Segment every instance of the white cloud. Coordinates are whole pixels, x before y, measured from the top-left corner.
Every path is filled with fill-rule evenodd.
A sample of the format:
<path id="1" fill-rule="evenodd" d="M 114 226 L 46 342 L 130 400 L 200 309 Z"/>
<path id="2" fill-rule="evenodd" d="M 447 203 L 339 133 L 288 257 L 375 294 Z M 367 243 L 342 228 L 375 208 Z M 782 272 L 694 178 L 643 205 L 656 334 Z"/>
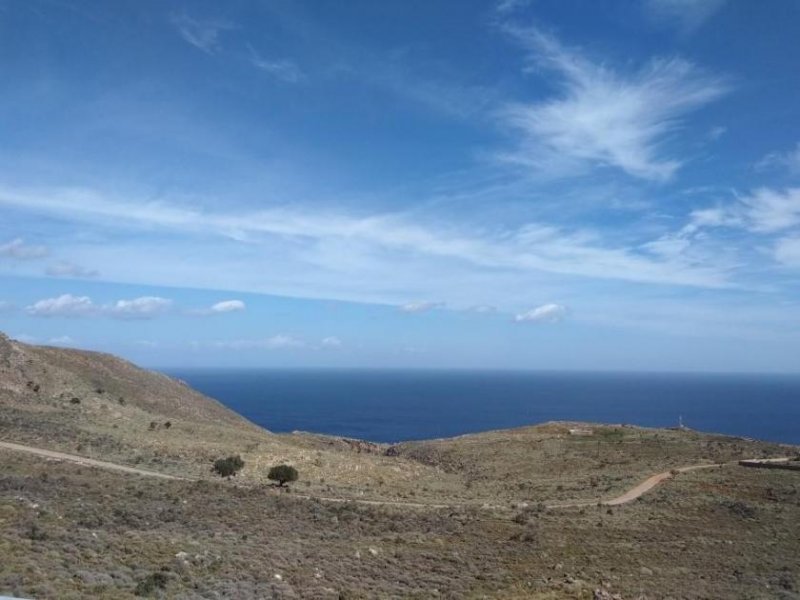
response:
<path id="1" fill-rule="evenodd" d="M 653 241 L 645 243 L 642 247 L 646 250 L 652 253 L 666 258 L 670 258 L 678 256 L 684 253 L 691 246 L 691 241 L 686 235 L 665 235 Z"/>
<path id="2" fill-rule="evenodd" d="M 261 59 L 255 60 L 251 61 L 254 66 L 260 70 L 269 74 L 278 79 L 288 83 L 298 83 L 304 80 L 305 76 L 296 64 L 291 61 L 286 59 L 270 60 Z"/>
<path id="3" fill-rule="evenodd" d="M 501 14 L 507 14 L 515 12 L 524 8 L 531 4 L 534 0 L 500 0 L 495 7 L 496 11 Z"/>
<path id="4" fill-rule="evenodd" d="M 693 230 L 703 227 L 727 227 L 744 229 L 756 233 L 773 233 L 800 225 L 800 188 L 788 188 L 784 190 L 777 190 L 769 188 L 760 188 L 748 194 L 738 197 L 736 201 L 728 205 L 700 210 L 692 212 L 689 228 Z"/>
<path id="5" fill-rule="evenodd" d="M 412 302 L 404 304 L 399 307 L 402 312 L 411 313 L 421 313 L 444 307 L 444 303 L 438 302 L 423 301 L 421 302 Z"/>
<path id="6" fill-rule="evenodd" d="M 747 196 L 740 198 L 743 218 L 747 228 L 757 232 L 775 232 L 800 224 L 800 188 L 792 188 L 782 191 L 774 190 L 767 188 L 762 188 Z"/>
<path id="7" fill-rule="evenodd" d="M 58 297 L 40 300 L 31 305 L 26 308 L 26 312 L 32 316 L 43 317 L 83 317 L 98 314 L 99 309 L 88 296 L 74 296 L 70 294 L 64 294 Z"/>
<path id="8" fill-rule="evenodd" d="M 775 260 L 789 267 L 793 267 L 800 268 L 800 236 L 789 236 L 781 239 L 775 244 L 774 255 Z"/>
<path id="9" fill-rule="evenodd" d="M 724 126 L 716 126 L 709 129 L 708 135 L 709 139 L 713 141 L 719 140 L 722 136 L 726 134 L 728 130 L 728 128 Z"/>
<path id="10" fill-rule="evenodd" d="M 497 312 L 497 307 L 491 305 L 487 305 L 478 305 L 472 306 L 467 309 L 470 312 L 481 314 L 489 314 Z"/>
<path id="11" fill-rule="evenodd" d="M 218 239 L 197 249 L 198 261 L 187 262 L 183 253 L 162 241 L 156 254 L 146 241 L 130 246 L 105 247 L 103 270 L 118 279 L 143 283 L 174 284 L 175 264 L 181 263 L 182 285 L 397 304 L 412 293 L 418 297 L 447 297 L 449 306 L 465 308 L 476 304 L 509 305 L 501 292 L 508 278 L 527 281 L 532 287 L 547 274 L 650 283 L 716 288 L 729 286 L 728 273 L 713 262 L 692 264 L 643 253 L 637 244 L 602 239 L 603 232 L 589 229 L 566 229 L 532 221 L 506 227 L 488 228 L 484 225 L 420 218 L 417 214 L 383 213 L 361 216 L 339 212 L 273 207 L 254 212 L 211 212 L 139 199 L 118 202 L 94 192 L 52 189 L 30 192 L 9 191 L 0 187 L 0 205 L 24 207 L 29 213 L 56 216 L 70 223 L 91 223 L 110 233 L 115 230 L 151 232 L 156 229 L 173 234 L 172 241 L 201 234 Z M 134 251 L 143 258 L 121 271 L 114 265 Z M 238 240 L 245 238 L 249 241 L 244 255 Z M 267 258 L 277 252 L 284 257 L 278 263 Z M 458 280 L 460 291 L 447 284 Z"/>
<path id="12" fill-rule="evenodd" d="M 72 346 L 76 345 L 76 341 L 70 337 L 66 335 L 60 336 L 51 338 L 46 342 L 50 345 L 63 346 Z"/>
<path id="13" fill-rule="evenodd" d="M 338 348 L 343 345 L 342 341 L 338 337 L 332 336 L 322 338 L 321 345 L 326 348 Z"/>
<path id="14" fill-rule="evenodd" d="M 243 311 L 247 308 L 244 302 L 240 300 L 228 300 L 219 302 L 211 306 L 210 311 L 213 313 L 225 313 Z"/>
<path id="15" fill-rule="evenodd" d="M 36 337 L 25 333 L 16 334 L 10 337 L 14 338 L 13 339 L 26 344 L 36 344 L 38 341 Z"/>
<path id="16" fill-rule="evenodd" d="M 647 14 L 654 20 L 675 25 L 687 32 L 694 31 L 723 7 L 727 0 L 644 0 L 644 7 Z"/>
<path id="17" fill-rule="evenodd" d="M 177 29 L 182 38 L 191 45 L 209 54 L 213 54 L 217 52 L 219 48 L 219 41 L 220 33 L 235 28 L 232 24 L 225 21 L 215 20 L 196 20 L 184 13 L 172 15 L 171 22 Z"/>
<path id="18" fill-rule="evenodd" d="M 646 67 L 633 74 L 617 73 L 602 64 L 595 64 L 577 52 L 564 47 L 553 37 L 535 28 L 523 29 L 507 25 L 506 29 L 529 48 L 537 65 L 553 70 L 561 76 L 563 91 L 560 97 L 542 102 L 509 104 L 500 114 L 503 121 L 523 136 L 519 148 L 512 152 L 499 155 L 499 159 L 529 168 L 540 174 L 559 175 L 578 173 L 592 167 L 616 167 L 637 178 L 660 181 L 668 180 L 682 164 L 679 159 L 662 157 L 662 146 L 681 125 L 683 116 L 722 96 L 727 87 L 720 78 L 703 73 L 690 62 L 674 58 L 654 60 Z"/>
<path id="19" fill-rule="evenodd" d="M 304 347 L 306 345 L 304 341 L 289 335 L 279 334 L 265 340 L 265 346 L 272 349 Z"/>
<path id="20" fill-rule="evenodd" d="M 164 298 L 148 296 L 129 300 L 120 300 L 106 308 L 105 312 L 111 316 L 116 318 L 127 319 L 149 319 L 162 314 L 169 310 L 173 301 Z"/>
<path id="21" fill-rule="evenodd" d="M 302 71 L 293 61 L 286 59 L 266 59 L 260 56 L 251 45 L 247 45 L 250 52 L 250 63 L 259 70 L 266 73 L 275 78 L 288 83 L 300 83 L 306 79 L 305 75 Z"/>
<path id="22" fill-rule="evenodd" d="M 19 260 L 27 260 L 41 258 L 48 254 L 48 250 L 46 246 L 40 245 L 27 245 L 22 238 L 17 238 L 0 245 L 0 257 L 6 257 Z"/>
<path id="23" fill-rule="evenodd" d="M 567 309 L 562 305 L 550 303 L 532 309 L 526 312 L 515 315 L 515 322 L 557 322 L 563 319 L 567 313 Z"/>
<path id="24" fill-rule="evenodd" d="M 98 276 L 99 272 L 95 270 L 85 268 L 79 265 L 66 261 L 60 261 L 47 267 L 45 271 L 47 275 L 55 277 L 80 278 L 93 278 Z"/>
<path id="25" fill-rule="evenodd" d="M 134 342 L 135 345 L 148 348 L 156 348 L 160 346 L 160 342 L 149 340 L 138 340 Z"/>
<path id="26" fill-rule="evenodd" d="M 102 316 L 123 319 L 146 319 L 153 318 L 166 312 L 171 305 L 171 301 L 163 298 L 155 297 L 142 297 L 130 300 L 120 300 L 115 303 L 107 305 L 97 305 L 87 296 L 74 296 L 70 294 L 64 294 L 57 297 L 40 300 L 25 308 L 29 315 L 39 317 L 79 317 Z"/>
<path id="27" fill-rule="evenodd" d="M 800 174 L 800 142 L 798 142 L 794 149 L 784 152 L 772 152 L 763 157 L 755 166 L 757 170 L 766 170 L 776 168 L 783 168 L 794 174 Z"/>
<path id="28" fill-rule="evenodd" d="M 237 350 L 266 349 L 269 350 L 290 349 L 294 349 L 306 347 L 306 342 L 300 339 L 287 334 L 277 334 L 264 339 L 246 339 L 223 341 L 212 342 L 211 346 L 218 348 Z"/>

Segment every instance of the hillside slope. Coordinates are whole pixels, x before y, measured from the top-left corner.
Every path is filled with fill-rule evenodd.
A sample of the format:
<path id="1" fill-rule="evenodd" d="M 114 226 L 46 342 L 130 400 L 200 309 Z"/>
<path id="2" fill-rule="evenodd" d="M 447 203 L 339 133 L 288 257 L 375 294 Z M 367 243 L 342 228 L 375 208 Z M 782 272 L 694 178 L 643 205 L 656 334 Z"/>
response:
<path id="1" fill-rule="evenodd" d="M 28 345 L 0 334 L 0 439 L 189 477 L 211 477 L 210 464 L 217 458 L 240 453 L 246 464 L 239 478 L 245 481 L 265 481 L 269 466 L 280 463 L 291 463 L 300 470 L 304 486 L 319 493 L 336 496 L 363 495 L 371 490 L 394 497 L 403 496 L 420 482 L 429 481 L 434 488 L 440 483 L 438 469 L 414 461 L 383 456 L 380 446 L 355 445 L 336 438 L 301 435 L 274 435 L 179 381 L 160 373 L 142 369 L 123 359 L 107 354 L 72 349 Z"/>
<path id="2" fill-rule="evenodd" d="M 213 477 L 209 465 L 218 458 L 239 453 L 246 463 L 239 478 L 245 482 L 264 482 L 270 466 L 289 462 L 300 470 L 302 491 L 319 496 L 441 504 L 502 505 L 593 501 L 616 496 L 655 473 L 688 465 L 729 462 L 739 459 L 786 455 L 787 450 L 778 445 L 682 430 L 659 430 L 628 426 L 552 423 L 510 430 L 485 432 L 448 439 L 406 443 L 390 446 L 311 434 L 274 434 L 253 424 L 217 402 L 160 373 L 147 371 L 112 355 L 70 349 L 32 346 L 0 336 L 0 439 L 195 479 Z M 590 435 L 569 435 L 573 428 L 584 429 Z"/>
<path id="3" fill-rule="evenodd" d="M 0 594 L 50 599 L 171 597 L 178 598 L 463 598 L 509 600 L 571 598 L 797 598 L 800 587 L 800 472 L 739 467 L 734 459 L 797 454 L 798 448 L 688 431 L 593 424 L 556 423 L 389 446 L 310 434 L 277 435 L 260 428 L 179 382 L 105 354 L 27 345 L 0 337 L 0 486 Z M 632 502 L 612 507 L 598 504 L 672 467 L 713 462 L 727 465 L 677 473 Z M 283 461 L 297 466 L 301 477 L 289 493 L 266 482 L 269 467 Z M 246 466 L 234 482 L 211 475 L 211 460 L 240 453 Z"/>
<path id="4" fill-rule="evenodd" d="M 199 393 L 179 381 L 157 372 L 144 370 L 116 356 L 97 352 L 25 344 L 12 340 L 0 332 L 0 397 L 24 399 L 53 407 L 73 402 L 75 398 L 92 406 L 99 406 L 95 401 L 127 406 L 167 419 L 183 419 L 193 421 L 214 421 L 237 427 L 254 427 L 244 419 L 218 402 Z"/>

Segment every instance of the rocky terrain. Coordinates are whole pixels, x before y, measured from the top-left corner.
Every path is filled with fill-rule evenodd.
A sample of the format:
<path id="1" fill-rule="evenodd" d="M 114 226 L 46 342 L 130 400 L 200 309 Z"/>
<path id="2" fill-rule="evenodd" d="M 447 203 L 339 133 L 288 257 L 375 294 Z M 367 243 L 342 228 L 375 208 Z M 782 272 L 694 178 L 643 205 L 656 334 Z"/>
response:
<path id="1" fill-rule="evenodd" d="M 265 431 L 175 380 L 104 354 L 25 345 L 0 335 L 0 441 L 38 449 L 39 455 L 0 445 L 0 594 L 45 598 L 800 598 L 800 471 L 739 467 L 738 459 L 798 456 L 799 448 L 681 430 L 658 430 L 622 425 L 559 423 L 391 446 L 303 433 L 282 436 Z M 278 489 L 266 478 L 270 467 L 283 462 L 297 467 L 301 478 L 287 490 Z M 246 466 L 229 481 L 210 472 L 213 459 L 239 453 Z M 659 472 L 665 477 L 638 498 L 617 506 L 604 505 Z M 688 465 L 709 467 L 680 473 Z M 116 464 L 142 472 L 119 471 Z"/>

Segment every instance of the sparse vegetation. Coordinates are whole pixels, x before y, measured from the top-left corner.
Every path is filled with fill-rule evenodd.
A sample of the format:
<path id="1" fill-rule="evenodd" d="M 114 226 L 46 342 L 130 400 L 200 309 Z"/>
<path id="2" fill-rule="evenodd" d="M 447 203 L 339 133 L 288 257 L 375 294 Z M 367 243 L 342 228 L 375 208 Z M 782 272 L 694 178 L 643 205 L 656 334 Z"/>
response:
<path id="1" fill-rule="evenodd" d="M 143 579 L 139 581 L 135 589 L 135 594 L 138 596 L 150 596 L 157 590 L 166 588 L 169 580 L 167 574 L 161 571 L 157 571 L 148 575 Z"/>
<path id="2" fill-rule="evenodd" d="M 754 519 L 756 516 L 756 510 L 749 504 L 743 501 L 737 500 L 729 500 L 723 501 L 723 505 L 733 514 L 745 519 Z"/>
<path id="3" fill-rule="evenodd" d="M 283 464 L 282 465 L 278 465 L 271 468 L 268 474 L 268 479 L 275 481 L 282 487 L 287 483 L 296 481 L 299 475 L 297 470 L 293 466 Z"/>
<path id="4" fill-rule="evenodd" d="M 475 598 L 590 597 L 599 585 L 623 597 L 757 597 L 799 589 L 800 485 L 797 472 L 730 467 L 683 473 L 632 503 L 610 509 L 596 502 L 631 488 L 654 473 L 692 464 L 794 454 L 797 450 L 766 443 L 690 432 L 592 424 L 559 423 L 388 447 L 310 434 L 275 435 L 257 428 L 184 385 L 107 356 L 53 348 L 35 348 L 13 342 L 0 363 L 0 439 L 195 479 L 171 481 L 91 469 L 3 450 L 0 485 L 0 591 L 37 599 L 134 598 L 135 590 L 158 597 L 194 598 L 319 597 Z M 288 488 L 268 485 L 269 469 L 257 466 L 282 462 L 302 472 L 303 494 L 284 494 Z M 243 451 L 249 465 L 237 486 L 221 483 L 211 465 L 228 459 L 231 447 Z M 551 505 L 576 500 L 589 502 L 583 509 L 556 509 Z M 417 503 L 423 506 L 359 504 L 360 500 Z M 84 409 L 64 410 L 72 398 L 83 398 Z M 591 428 L 593 436 L 568 435 L 574 427 Z M 160 433 L 144 434 L 152 421 Z M 349 500 L 335 503 L 305 497 Z M 635 555 L 635 565 L 619 559 Z M 31 393 L 35 384 L 45 393 Z"/>
<path id="5" fill-rule="evenodd" d="M 335 598 L 342 589 L 356 598 L 588 598 L 605 581 L 619 597 L 734 598 L 767 598 L 800 587 L 800 554 L 796 553 L 800 527 L 798 474 L 789 471 L 730 468 L 687 473 L 637 502 L 614 509 L 613 516 L 594 507 L 581 511 L 550 511 L 538 514 L 533 506 L 527 523 L 512 523 L 515 512 L 461 507 L 438 510 L 419 510 L 312 501 L 289 497 L 263 486 L 228 486 L 208 482 L 162 481 L 82 468 L 66 463 L 57 465 L 21 454 L 9 454 L 0 481 L 0 513 L 3 517 L 3 559 L 0 563 L 0 589 L 17 596 L 41 599 L 106 598 L 135 600 L 137 588 L 144 597 L 207 598 Z M 743 519 L 723 506 L 708 490 L 746 502 L 758 511 L 758 520 Z M 45 543 L 29 540 L 31 515 L 45 508 L 56 517 L 35 518 L 49 534 Z M 17 498 L 36 498 L 36 509 Z M 43 481 L 42 472 L 55 474 Z M 636 556 L 632 565 L 624 557 Z"/>

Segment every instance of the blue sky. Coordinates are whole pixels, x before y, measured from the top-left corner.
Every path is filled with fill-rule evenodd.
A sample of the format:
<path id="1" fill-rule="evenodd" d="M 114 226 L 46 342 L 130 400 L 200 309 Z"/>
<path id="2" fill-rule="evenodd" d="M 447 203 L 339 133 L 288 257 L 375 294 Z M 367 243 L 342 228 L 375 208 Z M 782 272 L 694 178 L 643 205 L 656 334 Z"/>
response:
<path id="1" fill-rule="evenodd" d="M 768 371 L 800 371 L 800 4 L 793 0 L 764 3 L 727 0 L 404 2 L 80 2 L 76 0 L 0 1 L 0 329 L 21 340 L 111 351 L 152 366 L 281 366 Z"/>

